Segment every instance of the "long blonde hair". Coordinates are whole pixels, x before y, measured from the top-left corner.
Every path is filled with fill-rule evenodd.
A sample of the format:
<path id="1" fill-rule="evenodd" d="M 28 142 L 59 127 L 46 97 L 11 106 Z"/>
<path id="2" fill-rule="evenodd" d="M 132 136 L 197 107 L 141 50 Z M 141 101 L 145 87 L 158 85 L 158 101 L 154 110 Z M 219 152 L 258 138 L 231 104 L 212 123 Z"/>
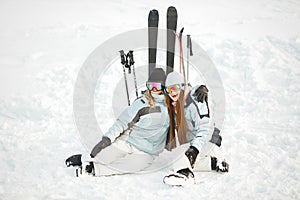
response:
<path id="1" fill-rule="evenodd" d="M 176 129 L 178 137 L 179 143 L 182 144 L 187 143 L 186 135 L 187 133 L 187 123 L 185 117 L 184 108 L 185 100 L 184 91 L 182 90 L 181 89 L 179 98 L 176 103 L 176 123 L 175 120 L 175 110 L 173 105 L 172 104 L 172 100 L 169 96 L 166 98 L 166 102 L 168 110 L 170 122 L 169 135 L 169 144 L 167 145 L 167 149 L 170 150 L 176 147 L 175 129 Z"/>
<path id="2" fill-rule="evenodd" d="M 151 94 L 150 90 L 148 90 L 145 92 L 145 96 L 150 106 L 150 107 L 154 107 L 155 105 L 155 101 Z"/>
<path id="3" fill-rule="evenodd" d="M 147 100 L 151 108 L 155 106 L 155 100 L 151 94 L 151 91 L 149 90 L 147 90 L 144 95 L 145 95 L 145 97 Z M 168 96 L 168 94 L 167 96 L 164 92 L 163 94 L 165 98 L 165 103 L 166 105 L 166 100 Z"/>

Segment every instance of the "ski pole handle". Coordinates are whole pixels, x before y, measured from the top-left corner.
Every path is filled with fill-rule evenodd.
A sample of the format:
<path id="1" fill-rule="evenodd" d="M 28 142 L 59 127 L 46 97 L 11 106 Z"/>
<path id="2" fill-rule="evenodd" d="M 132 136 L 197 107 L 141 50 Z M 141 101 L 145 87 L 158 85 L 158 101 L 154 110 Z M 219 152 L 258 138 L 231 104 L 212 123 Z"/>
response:
<path id="1" fill-rule="evenodd" d="M 127 55 L 129 56 L 129 64 L 130 66 L 134 65 L 135 61 L 134 63 L 133 51 L 131 50 L 130 50 Z"/>
<path id="2" fill-rule="evenodd" d="M 128 56 L 130 56 L 128 52 L 126 55 L 126 63 L 125 67 L 128 68 L 128 74 L 131 74 L 131 66 L 129 62 L 130 62 L 130 57 Z"/>
<path id="3" fill-rule="evenodd" d="M 187 48 L 190 48 L 190 35 L 188 33 L 187 38 Z"/>
<path id="4" fill-rule="evenodd" d="M 181 31 L 180 29 L 180 34 L 178 35 L 182 35 L 184 30 L 184 27 L 182 27 Z"/>
<path id="5" fill-rule="evenodd" d="M 121 50 L 119 51 L 121 59 L 121 64 L 124 65 L 126 64 L 125 54 L 123 50 Z"/>

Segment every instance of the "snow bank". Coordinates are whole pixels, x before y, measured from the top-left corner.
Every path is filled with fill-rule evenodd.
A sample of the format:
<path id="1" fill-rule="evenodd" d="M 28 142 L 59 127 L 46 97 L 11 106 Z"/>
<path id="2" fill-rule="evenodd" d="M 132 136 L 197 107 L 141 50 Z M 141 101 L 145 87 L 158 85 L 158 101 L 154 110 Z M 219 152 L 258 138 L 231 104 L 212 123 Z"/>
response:
<path id="1" fill-rule="evenodd" d="M 300 63 L 300 3 L 296 1 L 274 1 L 270 0 L 256 1 L 242 1 L 232 0 L 224 2 L 219 0 L 208 1 L 178 1 L 172 2 L 177 8 L 179 15 L 178 27 L 184 26 L 186 33 L 192 34 L 192 39 L 204 48 L 217 68 L 224 84 L 226 99 L 226 120 L 222 129 L 224 156 L 230 164 L 230 173 L 223 175 L 212 173 L 196 173 L 197 184 L 187 188 L 172 188 L 162 184 L 162 178 L 168 171 L 162 170 L 152 174 L 118 176 L 97 178 L 87 177 L 80 179 L 73 177 L 74 171 L 64 166 L 64 161 L 69 155 L 88 151 L 81 143 L 73 118 L 73 91 L 77 74 L 82 64 L 91 52 L 104 41 L 117 34 L 133 29 L 146 27 L 148 11 L 156 7 L 160 12 L 160 27 L 165 27 L 165 12 L 170 3 L 158 1 L 90 1 L 44 1 L 30 0 L 25 2 L 14 0 L 0 2 L 0 44 L 0 158 L 0 199 L 7 199 L 150 199 L 188 199 L 194 198 L 205 199 L 299 199 L 300 177 L 299 133 Z"/>

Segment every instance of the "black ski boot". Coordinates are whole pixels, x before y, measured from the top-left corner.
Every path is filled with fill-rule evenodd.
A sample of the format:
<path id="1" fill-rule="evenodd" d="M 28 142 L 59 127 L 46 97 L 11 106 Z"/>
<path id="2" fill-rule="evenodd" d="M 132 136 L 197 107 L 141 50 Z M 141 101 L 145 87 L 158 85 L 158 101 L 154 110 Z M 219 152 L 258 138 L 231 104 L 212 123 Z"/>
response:
<path id="1" fill-rule="evenodd" d="M 229 165 L 225 160 L 221 161 L 220 161 L 216 158 L 215 157 L 211 157 L 211 169 L 216 171 L 217 172 L 221 173 L 225 173 L 229 171 Z"/>
<path id="2" fill-rule="evenodd" d="M 77 155 L 73 155 L 66 159 L 65 163 L 67 166 L 68 167 L 73 166 L 77 166 L 81 167 L 82 166 L 82 162 L 81 160 L 82 154 L 75 154 Z"/>
<path id="3" fill-rule="evenodd" d="M 187 168 L 179 170 L 175 173 L 170 174 L 164 177 L 163 182 L 168 185 L 175 186 L 187 186 L 195 183 L 194 174 L 190 169 Z"/>
<path id="4" fill-rule="evenodd" d="M 89 162 L 89 163 L 87 166 L 86 164 L 85 171 L 89 174 L 95 175 L 94 165 L 93 162 Z"/>
<path id="5" fill-rule="evenodd" d="M 85 166 L 81 166 L 75 169 L 75 173 L 76 177 L 90 176 L 92 176 L 90 175 L 95 176 L 95 173 L 94 166 L 93 162 L 89 162 L 89 164 L 84 167 Z"/>

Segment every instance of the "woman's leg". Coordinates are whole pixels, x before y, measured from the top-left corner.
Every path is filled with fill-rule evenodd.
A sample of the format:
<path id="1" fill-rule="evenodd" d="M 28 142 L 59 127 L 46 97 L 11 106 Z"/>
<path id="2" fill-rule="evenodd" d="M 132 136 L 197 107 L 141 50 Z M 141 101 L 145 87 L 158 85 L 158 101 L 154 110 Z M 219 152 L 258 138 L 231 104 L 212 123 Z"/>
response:
<path id="1" fill-rule="evenodd" d="M 207 142 L 203 147 L 201 150 L 201 151 L 197 157 L 194 167 L 194 171 L 209 171 L 216 170 L 222 172 L 227 172 L 229 167 L 228 163 L 225 162 L 223 157 L 222 154 L 221 147 L 213 143 L 209 142 Z M 223 163 L 224 161 L 224 165 Z"/>
<path id="2" fill-rule="evenodd" d="M 151 155 L 143 152 L 137 149 L 126 142 L 126 137 L 124 138 L 118 138 L 118 140 L 111 145 L 100 152 L 95 159 L 94 166 L 95 172 L 95 176 L 112 175 L 120 174 L 137 173 L 141 173 L 143 170 L 151 165 L 154 159 Z"/>

